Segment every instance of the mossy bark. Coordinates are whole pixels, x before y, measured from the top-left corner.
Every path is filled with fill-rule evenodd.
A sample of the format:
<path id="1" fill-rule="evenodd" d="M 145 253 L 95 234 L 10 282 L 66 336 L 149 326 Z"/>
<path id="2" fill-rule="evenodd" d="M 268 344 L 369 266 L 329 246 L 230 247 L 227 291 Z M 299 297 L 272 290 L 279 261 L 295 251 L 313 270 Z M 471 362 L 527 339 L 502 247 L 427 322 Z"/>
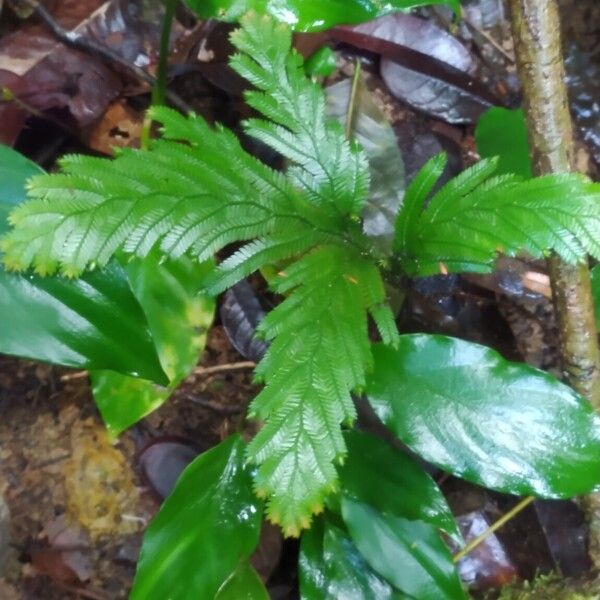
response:
<path id="1" fill-rule="evenodd" d="M 535 175 L 565 172 L 573 169 L 574 152 L 572 123 L 569 109 L 560 37 L 560 24 L 556 0 L 510 0 L 512 28 L 518 69 L 523 91 L 523 100 Z M 588 398 L 594 407 L 600 411 L 600 357 L 588 265 L 571 266 L 554 257 L 549 262 L 554 301 L 561 339 L 562 362 L 565 379 L 573 388 Z M 585 503 L 590 523 L 590 555 L 596 567 L 600 569 L 600 498 L 595 495 L 586 498 Z"/>

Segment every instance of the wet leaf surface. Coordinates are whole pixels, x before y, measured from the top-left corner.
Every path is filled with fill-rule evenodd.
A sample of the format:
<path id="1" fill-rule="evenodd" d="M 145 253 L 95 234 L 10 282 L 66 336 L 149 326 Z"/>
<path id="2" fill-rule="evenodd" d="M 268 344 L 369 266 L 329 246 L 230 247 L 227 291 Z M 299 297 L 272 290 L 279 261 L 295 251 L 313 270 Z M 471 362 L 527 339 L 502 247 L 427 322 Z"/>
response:
<path id="1" fill-rule="evenodd" d="M 435 600 L 439 598 L 466 599 L 449 551 L 439 536 L 435 527 L 419 521 L 412 521 L 380 513 L 368 505 L 342 498 L 342 514 L 351 536 L 358 549 L 372 568 L 397 588 L 415 598 L 426 600 Z"/>
<path id="2" fill-rule="evenodd" d="M 236 20 L 244 14 L 251 10 L 261 13 L 267 12 L 280 21 L 288 24 L 298 31 L 316 31 L 326 29 L 338 24 L 360 23 L 395 10 L 407 9 L 430 4 L 444 4 L 453 8 L 458 15 L 460 11 L 459 0 L 390 0 L 384 3 L 373 0 L 322 0 L 317 3 L 310 0 L 186 0 L 187 4 L 202 18 L 215 17 L 226 20 Z"/>
<path id="3" fill-rule="evenodd" d="M 346 532 L 330 522 L 319 519 L 312 528 L 303 534 L 299 564 L 300 578 L 300 595 L 302 600 L 321 600 L 325 598 L 351 598 L 355 600 L 403 600 L 405 596 L 396 590 L 370 567 Z"/>
<path id="4" fill-rule="evenodd" d="M 342 493 L 347 497 L 367 504 L 384 513 L 412 520 L 423 520 L 445 531 L 459 540 L 460 536 L 457 526 L 444 498 L 436 484 L 424 470 L 412 459 L 406 453 L 394 448 L 380 438 L 357 431 L 351 431 L 346 434 L 345 438 L 348 449 L 348 455 L 344 464 L 340 469 L 340 480 Z"/>
<path id="5" fill-rule="evenodd" d="M 189 598 L 212 598 L 235 570 L 240 560 L 248 558 L 258 543 L 262 513 L 262 508 L 253 491 L 251 474 L 245 466 L 245 445 L 238 435 L 234 435 L 194 460 L 182 474 L 174 491 L 168 498 L 146 532 L 131 596 L 131 600 L 185 600 Z M 197 568 L 199 556 L 202 561 L 202 569 Z"/>
<path id="6" fill-rule="evenodd" d="M 473 123 L 489 107 L 500 102 L 474 75 L 477 69 L 477 65 L 472 55 L 458 40 L 431 22 L 411 15 L 394 14 L 354 27 L 338 27 L 332 33 L 332 38 L 381 55 L 381 76 L 394 95 L 414 108 L 451 123 Z"/>
<path id="7" fill-rule="evenodd" d="M 570 388 L 546 373 L 521 364 L 507 362 L 491 349 L 453 338 L 427 335 L 403 335 L 398 350 L 374 345 L 375 369 L 367 385 L 367 395 L 379 417 L 402 441 L 426 460 L 457 476 L 502 492 L 553 498 L 565 498 L 588 492 L 600 484 L 600 420 L 587 402 Z"/>
<path id="8" fill-rule="evenodd" d="M 124 430 L 163 404 L 173 390 L 194 368 L 205 345 L 207 332 L 213 320 L 215 301 L 202 292 L 202 282 L 211 269 L 212 262 L 199 263 L 187 257 L 163 262 L 155 255 L 143 259 L 135 259 L 125 266 L 127 280 L 147 319 L 162 368 L 169 378 L 169 386 L 165 388 L 145 379 L 135 379 L 121 374 L 108 371 L 96 371 L 91 373 L 95 401 L 112 436 L 116 436 Z"/>
<path id="9" fill-rule="evenodd" d="M 131 291 L 121 267 L 114 263 L 101 272 L 90 272 L 77 281 L 63 278 L 44 278 L 30 274 L 12 274 L 0 269 L 0 313 L 3 318 L 0 333 L 0 352 L 80 368 L 113 369 L 165 383 L 166 379 L 152 341 L 148 324 L 140 306 Z M 37 166 L 9 148 L 0 146 L 0 172 L 4 186 L 0 194 L 0 234 L 7 229 L 6 217 L 12 208 L 25 199 L 24 185 L 27 178 L 41 171 Z"/>

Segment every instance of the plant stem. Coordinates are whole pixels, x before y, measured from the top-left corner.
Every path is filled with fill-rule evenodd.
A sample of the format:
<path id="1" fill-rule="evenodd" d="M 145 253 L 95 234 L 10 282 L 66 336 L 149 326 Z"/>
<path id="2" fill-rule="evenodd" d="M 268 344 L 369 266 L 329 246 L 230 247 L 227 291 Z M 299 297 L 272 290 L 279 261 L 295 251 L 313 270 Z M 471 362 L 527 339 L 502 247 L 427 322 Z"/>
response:
<path id="1" fill-rule="evenodd" d="M 156 81 L 152 93 L 152 105 L 161 105 L 165 104 L 166 96 L 167 74 L 169 51 L 169 45 L 173 21 L 175 16 L 178 0 L 165 0 L 165 12 L 162 25 L 159 52 L 159 58 L 156 77 Z"/>
<path id="2" fill-rule="evenodd" d="M 361 63 L 359 59 L 357 59 L 355 65 L 353 76 L 350 96 L 346 118 L 346 126 L 345 130 L 347 139 L 350 139 L 352 135 L 355 115 L 356 103 L 358 88 L 360 81 L 361 67 Z"/>
<path id="3" fill-rule="evenodd" d="M 573 139 L 560 38 L 560 24 L 556 0 L 510 0 L 512 27 L 518 71 L 522 85 L 524 106 L 534 173 L 540 175 L 573 171 Z M 587 397 L 596 410 L 600 410 L 600 358 L 588 264 L 574 266 L 565 264 L 555 256 L 549 262 L 553 298 L 559 327 L 563 370 L 566 381 L 577 391 Z M 593 562 L 600 568 L 600 499 L 595 494 L 586 500 L 590 529 L 590 552 Z"/>
<path id="4" fill-rule="evenodd" d="M 177 8 L 178 0 L 165 0 L 165 11 L 162 24 L 159 51 L 159 56 L 156 79 L 152 88 L 151 101 L 152 106 L 164 105 L 166 103 L 167 81 L 167 74 L 170 38 L 174 16 Z M 143 123 L 140 141 L 140 145 L 142 149 L 147 149 L 149 145 L 152 125 L 152 120 L 146 115 Z"/>
<path id="5" fill-rule="evenodd" d="M 472 540 L 463 548 L 453 556 L 453 562 L 456 563 L 472 551 L 483 542 L 491 535 L 528 506 L 536 499 L 532 496 L 528 496 L 522 500 L 509 511 L 492 524 L 492 525 L 479 535 Z"/>

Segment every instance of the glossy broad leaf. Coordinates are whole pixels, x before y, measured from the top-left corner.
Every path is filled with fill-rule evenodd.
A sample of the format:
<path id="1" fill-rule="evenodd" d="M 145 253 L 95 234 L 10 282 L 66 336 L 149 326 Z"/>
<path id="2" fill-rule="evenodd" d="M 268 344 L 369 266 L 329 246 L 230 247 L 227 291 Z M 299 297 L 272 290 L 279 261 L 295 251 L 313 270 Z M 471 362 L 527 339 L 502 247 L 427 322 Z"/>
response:
<path id="1" fill-rule="evenodd" d="M 586 493 L 597 487 L 600 482 L 600 420 L 587 401 L 567 386 L 546 373 L 522 364 L 508 362 L 490 348 L 453 338 L 434 335 L 404 335 L 397 350 L 378 345 L 374 347 L 375 368 L 367 384 L 367 393 L 372 406 L 385 424 L 405 443 L 426 460 L 458 476 L 501 492 L 555 498 L 565 498 Z"/>
<path id="2" fill-rule="evenodd" d="M 271 600 L 268 592 L 256 571 L 247 561 L 240 563 L 232 575 L 223 585 L 216 595 L 215 600 Z"/>
<path id="3" fill-rule="evenodd" d="M 483 158 L 489 158 L 498 157 L 497 174 L 516 174 L 526 178 L 532 178 L 532 168 L 523 109 L 511 110 L 499 107 L 493 107 L 484 113 L 480 118 L 476 126 L 475 135 L 478 153 Z"/>
<path id="4" fill-rule="evenodd" d="M 301 538 L 298 570 L 301 600 L 320 600 L 326 596 L 327 588 L 328 584 L 325 569 L 325 565 L 323 551 L 323 539 L 325 523 L 323 516 L 314 519 L 310 528 L 304 531 Z"/>
<path id="5" fill-rule="evenodd" d="M 130 600 L 185 600 L 192 598 L 213 599 L 219 590 L 235 571 L 240 561 L 247 559 L 256 547 L 259 539 L 262 509 L 253 492 L 251 474 L 244 464 L 245 445 L 237 434 L 196 458 L 183 472 L 174 491 L 168 498 L 146 532 Z"/>
<path id="6" fill-rule="evenodd" d="M 112 262 L 104 271 L 88 273 L 81 280 L 73 281 L 58 277 L 45 279 L 31 274 L 9 274 L 0 268 L 0 352 L 47 362 L 85 369 L 108 368 L 166 383 L 166 379 L 153 344 L 147 320 L 129 287 L 123 269 Z M 39 167 L 8 147 L 0 146 L 0 234 L 7 230 L 6 218 L 9 211 L 26 199 L 25 184 L 28 178 L 41 172 Z"/>
<path id="7" fill-rule="evenodd" d="M 347 534 L 340 528 L 324 519 L 319 519 L 310 530 L 303 534 L 299 565 L 301 600 L 345 599 L 360 600 L 402 600 L 406 597 L 372 570 Z"/>
<path id="8" fill-rule="evenodd" d="M 433 526 L 419 521 L 412 521 L 379 513 L 369 505 L 342 498 L 342 514 L 351 536 L 358 549 L 372 568 L 393 585 L 417 600 L 433 600 L 446 599 L 459 600 L 466 597 L 448 549 Z"/>
<path id="9" fill-rule="evenodd" d="M 186 256 L 164 262 L 155 254 L 143 259 L 135 259 L 126 266 L 126 273 L 132 289 L 147 317 L 163 369 L 170 379 L 168 388 L 158 386 L 151 381 L 130 378 L 110 371 L 98 371 L 91 374 L 95 401 L 111 435 L 115 436 L 163 404 L 172 390 L 187 376 L 196 365 L 206 342 L 206 334 L 214 316 L 215 301 L 202 291 L 203 282 L 214 267 L 212 262 L 200 263 Z"/>
<path id="10" fill-rule="evenodd" d="M 91 384 L 94 400 L 105 424 L 110 437 L 114 440 L 119 434 L 161 406 L 169 398 L 171 391 L 169 386 L 161 386 L 149 380 L 132 377 L 108 370 L 90 371 Z"/>
<path id="11" fill-rule="evenodd" d="M 399 148 L 394 130 L 374 101 L 363 79 L 359 78 L 351 108 L 350 103 L 353 82 L 347 79 L 326 88 L 328 114 L 346 124 L 351 109 L 352 117 L 351 131 L 353 137 L 360 143 L 367 157 L 371 174 L 371 182 L 368 198 L 362 214 L 364 233 L 373 239 L 378 249 L 385 253 L 390 253 L 393 239 L 395 219 L 402 200 L 405 188 L 405 175 L 404 162 Z"/>
<path id="12" fill-rule="evenodd" d="M 441 4 L 451 7 L 456 14 L 460 14 L 460 0 L 388 0 L 384 2 L 377 0 L 321 0 L 317 3 L 313 0 L 186 0 L 187 5 L 202 18 L 216 18 L 229 21 L 235 21 L 248 11 L 253 10 L 260 14 L 268 14 L 278 20 L 291 26 L 297 31 L 314 31 L 323 30 L 339 24 L 353 24 L 372 20 L 378 16 L 398 10 L 405 10 L 421 6 Z"/>
<path id="13" fill-rule="evenodd" d="M 424 470 L 404 452 L 393 447 L 380 438 L 353 429 L 345 434 L 348 453 L 345 463 L 339 469 L 341 489 L 344 496 L 370 505 L 381 512 L 411 520 L 422 520 L 448 533 L 458 541 L 463 539 L 445 499 L 436 484 Z"/>

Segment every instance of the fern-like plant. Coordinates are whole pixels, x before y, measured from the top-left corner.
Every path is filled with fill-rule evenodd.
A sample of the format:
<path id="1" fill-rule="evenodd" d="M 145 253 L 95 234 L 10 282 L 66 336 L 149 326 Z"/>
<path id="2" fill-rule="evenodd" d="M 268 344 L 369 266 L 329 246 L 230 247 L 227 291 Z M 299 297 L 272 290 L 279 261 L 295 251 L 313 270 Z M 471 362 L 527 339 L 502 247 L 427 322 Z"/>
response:
<path id="1" fill-rule="evenodd" d="M 157 249 L 169 258 L 189 254 L 202 261 L 235 242 L 243 244 L 217 266 L 209 286 L 215 295 L 265 265 L 280 265 L 272 288 L 285 298 L 263 321 L 259 332 L 273 343 L 255 372 L 265 386 L 251 405 L 250 414 L 265 424 L 249 445 L 247 458 L 258 466 L 254 486 L 258 495 L 268 497 L 268 515 L 289 535 L 297 535 L 323 507 L 326 496 L 337 487 L 336 463 L 341 464 L 347 451 L 341 428 L 356 418 L 351 393 L 362 388 L 373 362 L 368 323 L 372 318 L 384 344 L 394 347 L 399 340 L 393 314 L 387 303 L 382 270 L 401 268 L 408 275 L 426 275 L 440 271 L 491 271 L 498 253 L 514 254 L 524 250 L 539 257 L 553 250 L 569 262 L 582 261 L 588 253 L 600 259 L 600 194 L 597 187 L 576 175 L 549 176 L 524 182 L 513 176 L 493 177 L 495 161 L 482 161 L 429 196 L 445 165 L 441 155 L 425 165 L 406 194 L 397 222 L 393 255 L 380 256 L 362 229 L 361 214 L 369 193 L 369 170 L 365 155 L 336 122 L 327 118 L 323 90 L 304 76 L 302 57 L 292 49 L 291 30 L 264 17 L 249 14 L 231 38 L 239 53 L 230 61 L 234 69 L 254 86 L 245 99 L 262 117 L 245 122 L 246 133 L 264 142 L 288 160 L 285 172 L 276 172 L 245 152 L 233 133 L 219 126 L 212 128 L 196 115 L 185 117 L 165 108 L 153 108 L 150 116 L 162 124 L 162 136 L 147 150 L 122 150 L 113 161 L 76 155 L 63 158 L 61 173 L 34 177 L 29 184 L 29 201 L 15 209 L 10 218 L 14 229 L 3 238 L 4 264 L 10 269 L 77 276 L 87 269 L 104 266 L 117 252 L 143 257 Z"/>

